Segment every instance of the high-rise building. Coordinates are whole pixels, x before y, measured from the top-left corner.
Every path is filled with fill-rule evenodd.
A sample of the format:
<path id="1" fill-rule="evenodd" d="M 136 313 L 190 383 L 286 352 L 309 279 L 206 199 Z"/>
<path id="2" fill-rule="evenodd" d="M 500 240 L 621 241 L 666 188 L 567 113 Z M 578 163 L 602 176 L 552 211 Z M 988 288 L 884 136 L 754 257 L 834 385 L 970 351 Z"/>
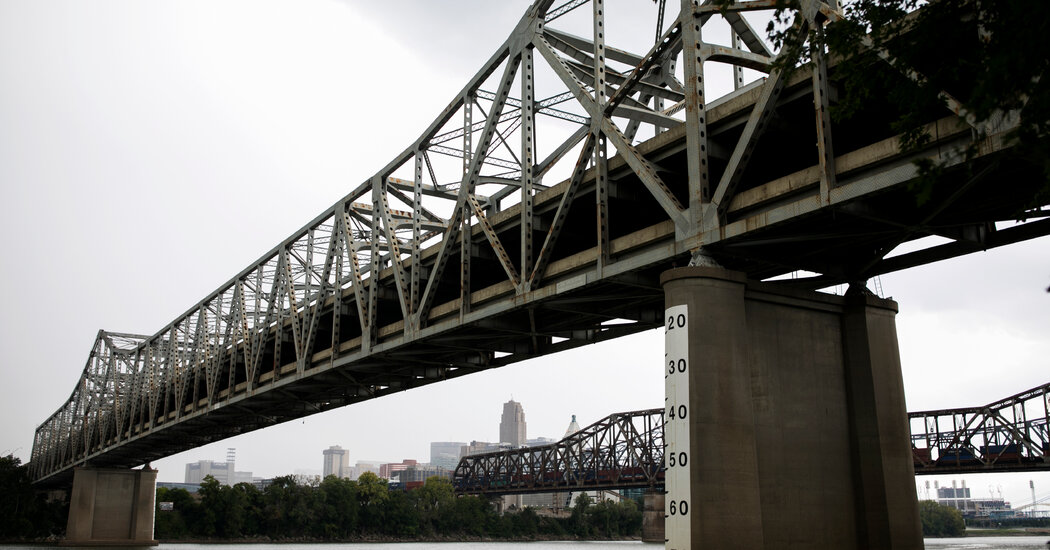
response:
<path id="1" fill-rule="evenodd" d="M 348 461 L 348 451 L 338 446 L 332 446 L 323 451 L 324 461 L 322 479 L 330 475 L 334 475 L 341 478 L 350 477 L 350 471 Z"/>
<path id="2" fill-rule="evenodd" d="M 434 466 L 440 467 L 449 470 L 454 470 L 459 462 L 461 447 L 468 445 L 463 442 L 432 442 L 431 446 L 429 463 Z"/>
<path id="3" fill-rule="evenodd" d="M 526 434 L 526 424 L 523 409 L 520 403 L 511 400 L 504 404 L 500 425 L 500 438 L 499 442 L 509 444 L 514 448 L 518 448 L 524 445 L 527 439 Z"/>

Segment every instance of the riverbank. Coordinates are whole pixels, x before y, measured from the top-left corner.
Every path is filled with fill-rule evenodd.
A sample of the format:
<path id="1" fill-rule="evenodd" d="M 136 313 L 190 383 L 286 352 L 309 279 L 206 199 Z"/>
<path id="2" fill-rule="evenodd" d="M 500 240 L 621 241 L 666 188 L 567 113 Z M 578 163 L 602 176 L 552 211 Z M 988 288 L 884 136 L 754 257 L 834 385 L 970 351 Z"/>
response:
<path id="1" fill-rule="evenodd" d="M 464 536 L 442 536 L 400 537 L 377 534 L 339 539 L 326 539 L 305 537 L 273 538 L 268 537 L 232 538 L 157 539 L 160 544 L 169 545 L 302 545 L 402 543 L 513 543 L 546 542 L 581 543 L 592 542 L 641 542 L 640 537 L 602 538 L 582 538 L 565 536 L 543 535 L 503 538 Z M 34 540 L 0 539 L 0 546 L 53 546 L 63 541 L 62 537 L 48 537 Z"/>
<path id="2" fill-rule="evenodd" d="M 978 529 L 968 528 L 965 533 L 965 537 L 992 537 L 1015 536 L 1037 536 L 1044 537 L 1050 535 L 1050 528 L 1021 527 L 1011 528 Z"/>

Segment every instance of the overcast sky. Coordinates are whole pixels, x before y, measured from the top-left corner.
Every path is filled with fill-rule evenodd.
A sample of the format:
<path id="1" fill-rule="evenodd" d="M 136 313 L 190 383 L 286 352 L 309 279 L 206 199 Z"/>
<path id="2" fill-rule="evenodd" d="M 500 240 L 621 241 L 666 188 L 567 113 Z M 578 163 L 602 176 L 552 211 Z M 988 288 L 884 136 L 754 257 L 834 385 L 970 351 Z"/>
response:
<path id="1" fill-rule="evenodd" d="M 528 6 L 528 2 L 483 0 L 375 2 L 320 0 L 119 1 L 0 0 L 0 230 L 4 253 L 0 277 L 5 299 L 0 316 L 0 452 L 29 460 L 34 429 L 70 396 L 99 329 L 152 335 L 375 172 L 416 137 L 495 50 Z M 223 460 L 228 446 L 237 448 L 237 467 L 263 477 L 321 468 L 323 448 L 341 444 L 355 460 L 429 460 L 429 441 L 496 440 L 502 403 L 513 397 L 524 405 L 529 437 L 560 437 L 574 413 L 583 426 L 615 411 L 649 408 L 662 403 L 662 333 L 646 333 L 390 396 L 203 447 L 155 463 L 162 481 L 182 481 L 185 463 L 202 459 Z M 1048 381 L 1050 358 L 1050 241 L 1044 239 L 882 277 L 883 293 L 900 301 L 898 328 L 909 410 L 980 405 Z M 1038 493 L 1050 493 L 1050 474 L 966 477 L 978 495 L 999 484 L 1009 500 L 1028 501 L 1028 479 L 1036 479 Z M 619 0 L 607 8 L 631 9 L 650 0 Z"/>

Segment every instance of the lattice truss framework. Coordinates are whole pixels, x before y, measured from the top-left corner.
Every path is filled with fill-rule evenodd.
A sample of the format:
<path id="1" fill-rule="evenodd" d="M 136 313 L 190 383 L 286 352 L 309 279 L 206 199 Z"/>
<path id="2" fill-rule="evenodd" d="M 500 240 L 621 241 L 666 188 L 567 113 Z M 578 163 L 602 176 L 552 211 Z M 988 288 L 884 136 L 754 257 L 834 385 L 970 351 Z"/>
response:
<path id="1" fill-rule="evenodd" d="M 1020 469 L 1050 469 L 1050 384 L 1046 384 L 981 407 L 909 413 L 916 474 L 937 474 L 949 470 L 954 472 L 969 471 Z"/>
<path id="2" fill-rule="evenodd" d="M 644 269 L 663 269 L 697 251 L 901 185 L 916 175 L 914 166 L 898 152 L 896 135 L 838 157 L 832 147 L 826 55 L 817 47 L 801 69 L 788 76 L 748 18 L 776 7 L 775 0 L 743 1 L 719 9 L 706 2 L 681 0 L 677 17 L 665 12 L 665 0 L 652 4 L 657 22 L 654 40 L 640 47 L 607 45 L 608 0 L 536 0 L 496 52 L 409 147 L 345 197 L 156 334 L 143 337 L 101 332 L 72 396 L 36 431 L 31 466 L 38 481 L 84 463 L 129 466 L 233 435 L 395 391 L 657 326 L 662 293 Z M 817 136 L 801 170 L 771 182 L 759 194 L 746 169 L 786 96 L 812 98 L 808 129 Z M 883 260 L 900 241 L 882 239 L 876 256 L 855 263 L 849 274 L 811 263 L 803 253 L 741 266 L 758 280 L 805 268 L 816 273 L 813 289 L 972 251 L 972 245 Z M 931 124 L 937 133 L 935 160 L 957 162 L 956 146 L 971 138 L 965 108 L 945 95 L 950 111 Z M 832 2 L 801 0 L 788 45 L 808 40 L 840 16 Z M 717 100 L 709 75 L 719 66 L 732 75 L 732 88 Z M 669 148 L 684 142 L 686 170 L 669 169 Z M 634 205 L 629 215 L 613 216 L 612 199 Z M 473 334 L 449 337 L 461 327 L 485 328 Z M 909 231 L 902 242 L 936 230 Z M 986 154 L 1003 145 L 990 141 Z"/>
<path id="3" fill-rule="evenodd" d="M 663 485 L 663 425 L 662 408 L 609 415 L 554 444 L 473 455 L 462 458 L 453 476 L 453 484 L 458 494 L 517 494 L 592 489 L 652 488 Z"/>

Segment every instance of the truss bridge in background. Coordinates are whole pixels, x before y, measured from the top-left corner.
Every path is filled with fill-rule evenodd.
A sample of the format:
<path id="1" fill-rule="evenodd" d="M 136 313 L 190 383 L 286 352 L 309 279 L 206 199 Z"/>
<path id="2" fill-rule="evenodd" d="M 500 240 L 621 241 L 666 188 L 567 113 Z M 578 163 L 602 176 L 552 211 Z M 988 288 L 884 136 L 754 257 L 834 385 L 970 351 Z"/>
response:
<path id="1" fill-rule="evenodd" d="M 664 485 L 664 467 L 663 418 L 661 408 L 612 414 L 553 444 L 472 455 L 461 459 L 454 473 L 453 484 L 458 494 L 494 495 L 639 488 L 655 489 Z"/>
<path id="2" fill-rule="evenodd" d="M 915 412 L 909 413 L 912 436 L 912 444 L 916 474 L 970 473 L 1017 470 L 1050 470 L 1050 382 L 981 407 Z"/>
<path id="3" fill-rule="evenodd" d="M 453 484 L 457 493 L 493 496 L 530 493 L 641 488 L 664 489 L 663 409 L 651 409 L 635 412 L 615 413 L 553 444 L 472 455 L 462 458 L 454 473 Z M 1048 383 L 984 406 L 909 413 L 915 474 L 1001 473 L 1005 471 L 1050 470 L 1050 387 Z"/>

